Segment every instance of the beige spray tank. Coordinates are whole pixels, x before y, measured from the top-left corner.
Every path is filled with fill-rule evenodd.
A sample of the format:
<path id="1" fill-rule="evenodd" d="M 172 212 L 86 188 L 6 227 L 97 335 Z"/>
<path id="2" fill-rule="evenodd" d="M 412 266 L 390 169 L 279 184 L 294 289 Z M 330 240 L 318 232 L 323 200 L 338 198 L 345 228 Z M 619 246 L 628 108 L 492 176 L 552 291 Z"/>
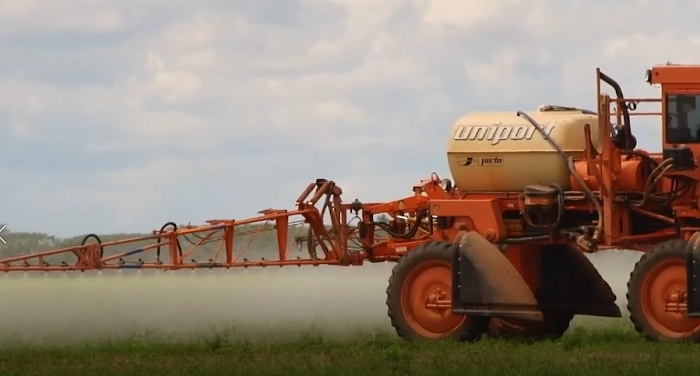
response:
<path id="1" fill-rule="evenodd" d="M 526 185 L 549 185 L 556 184 L 565 190 L 570 188 L 570 173 L 564 160 L 536 128 L 524 118 L 517 115 L 517 111 L 501 112 L 473 113 L 460 118 L 451 128 L 447 149 L 448 164 L 456 188 L 462 191 L 523 191 Z M 582 158 L 586 145 L 584 134 L 584 124 L 590 124 L 592 141 L 597 150 L 600 141 L 597 115 L 592 112 L 570 107 L 552 106 L 540 106 L 536 112 L 527 112 L 565 152 L 576 159 Z"/>

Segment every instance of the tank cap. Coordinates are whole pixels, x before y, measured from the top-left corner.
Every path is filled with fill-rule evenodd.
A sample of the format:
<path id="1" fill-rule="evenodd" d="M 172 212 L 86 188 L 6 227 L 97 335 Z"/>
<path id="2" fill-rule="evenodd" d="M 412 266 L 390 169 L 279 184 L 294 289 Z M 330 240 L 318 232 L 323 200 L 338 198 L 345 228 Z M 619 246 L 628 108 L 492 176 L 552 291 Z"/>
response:
<path id="1" fill-rule="evenodd" d="M 562 111 L 583 111 L 579 108 L 575 107 L 562 106 L 556 105 L 542 105 L 538 106 L 538 112 Z"/>

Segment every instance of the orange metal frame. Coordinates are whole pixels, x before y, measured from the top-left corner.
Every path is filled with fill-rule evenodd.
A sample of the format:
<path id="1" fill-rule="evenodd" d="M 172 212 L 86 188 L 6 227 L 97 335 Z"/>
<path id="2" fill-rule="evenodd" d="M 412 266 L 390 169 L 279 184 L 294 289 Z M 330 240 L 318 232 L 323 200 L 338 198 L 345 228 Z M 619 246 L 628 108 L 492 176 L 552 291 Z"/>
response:
<path id="1" fill-rule="evenodd" d="M 602 154 L 597 160 L 588 159 L 591 173 L 602 184 L 598 194 L 604 198 L 603 203 L 606 245 L 617 247 L 622 245 L 645 250 L 644 244 L 651 244 L 678 237 L 688 239 L 694 231 L 699 231 L 700 227 L 687 225 L 688 219 L 700 219 L 700 213 L 695 203 L 700 195 L 700 189 L 698 185 L 685 196 L 673 202 L 672 207 L 675 217 L 665 216 L 652 211 L 639 208 L 629 209 L 637 213 L 674 225 L 681 219 L 679 229 L 668 229 L 641 235 L 631 236 L 619 229 L 627 227 L 628 209 L 615 205 L 613 198 L 620 184 L 621 162 L 623 158 L 619 150 L 612 145 L 610 135 L 610 119 L 615 119 L 616 125 L 623 122 L 622 105 L 627 107 L 629 116 L 651 116 L 660 117 L 659 125 L 662 129 L 662 146 L 666 148 L 674 146 L 666 142 L 666 123 L 667 115 L 664 97 L 669 94 L 687 94 L 700 95 L 700 66 L 667 64 L 656 66 L 648 71 L 648 84 L 657 84 L 661 86 L 660 98 L 611 98 L 608 94 L 601 94 L 601 71 L 597 69 L 597 88 L 600 130 L 603 137 Z M 700 178 L 697 170 L 691 171 L 670 171 L 666 176 L 683 175 L 697 182 Z M 659 110 L 650 112 L 636 111 L 639 104 L 659 103 Z M 696 159 L 700 156 L 700 144 L 688 144 Z M 659 162 L 663 159 L 661 153 L 650 153 L 638 150 Z M 617 223 L 624 223 L 619 228 Z"/>
<path id="2" fill-rule="evenodd" d="M 350 228 L 348 223 L 354 204 L 341 203 L 342 189 L 330 181 L 319 179 L 307 187 L 297 199 L 297 207 L 294 211 L 269 209 L 261 211 L 259 216 L 243 220 L 209 220 L 206 225 L 155 231 L 149 235 L 102 243 L 94 233 L 85 237 L 82 245 L 4 259 L 0 259 L 0 271 L 75 271 L 121 269 L 155 269 L 176 270 L 181 269 L 324 265 L 360 265 L 366 260 L 373 262 L 395 261 L 406 251 L 421 243 L 423 240 L 406 240 L 382 239 L 367 241 L 368 237 L 360 240 L 357 228 Z M 247 252 L 258 235 L 275 229 L 277 244 L 277 260 L 249 259 L 245 256 L 256 257 Z M 291 229 L 297 229 L 295 239 L 306 239 L 299 233 L 310 228 L 311 239 L 323 254 L 323 258 L 311 254 L 306 257 L 289 257 L 293 246 L 302 246 L 288 241 Z M 218 243 L 215 257 L 200 263 L 194 259 L 203 244 Z M 49 264 L 46 260 L 52 256 L 73 254 L 77 260 L 73 263 Z M 109 252 L 117 246 L 140 243 L 150 241 L 154 243 L 124 252 Z M 362 205 L 355 215 L 364 210 L 365 221 L 369 207 L 391 210 L 391 204 L 369 204 Z M 412 207 L 427 206 L 428 198 L 410 197 L 405 200 Z M 323 198 L 331 226 L 325 226 L 323 216 L 316 204 Z M 182 249 L 183 239 L 189 236 L 197 238 L 189 249 Z M 247 245 L 243 247 L 234 247 L 234 237 L 246 237 Z M 127 262 L 124 258 L 143 254 L 138 262 Z M 161 261 L 160 250 L 167 250 L 167 262 Z M 395 251 L 397 242 L 404 244 L 405 250 Z M 85 244 L 89 238 L 98 239 L 97 243 Z M 373 240 L 375 235 L 373 230 L 370 235 Z M 251 229 L 251 225 L 259 225 Z"/>
<path id="3" fill-rule="evenodd" d="M 612 144 L 611 133 L 613 126 L 611 119 L 615 119 L 615 124 L 623 124 L 622 106 L 627 106 L 629 117 L 640 116 L 662 116 L 662 111 L 646 112 L 636 112 L 637 106 L 642 103 L 662 103 L 661 98 L 613 98 L 601 92 L 601 71 L 597 68 L 596 73 L 597 82 L 596 86 L 598 106 L 599 133 L 601 137 L 601 154 L 596 157 L 590 145 L 586 153 L 586 159 L 589 175 L 594 177 L 600 185 L 597 193 L 603 207 L 603 217 L 604 243 L 600 248 L 616 248 L 622 247 L 644 251 L 648 249 L 648 244 L 665 240 L 675 236 L 675 230 L 666 229 L 647 234 L 633 236 L 628 234 L 629 225 L 629 209 L 645 216 L 663 220 L 673 224 L 675 220 L 647 210 L 639 209 L 630 209 L 616 205 L 614 201 L 620 183 L 617 178 L 621 175 L 621 165 L 623 157 L 621 151 Z M 585 137 L 590 140 L 590 131 L 586 130 Z M 660 160 L 660 156 L 649 154 L 650 156 Z"/>

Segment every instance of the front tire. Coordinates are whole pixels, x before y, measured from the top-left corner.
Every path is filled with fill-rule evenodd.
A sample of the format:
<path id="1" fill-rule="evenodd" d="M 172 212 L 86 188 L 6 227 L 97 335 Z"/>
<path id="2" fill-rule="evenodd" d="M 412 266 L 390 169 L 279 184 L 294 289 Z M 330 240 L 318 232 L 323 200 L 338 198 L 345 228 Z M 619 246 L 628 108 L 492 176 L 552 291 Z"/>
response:
<path id="1" fill-rule="evenodd" d="M 442 241 L 429 241 L 403 255 L 393 269 L 386 292 L 387 298 L 388 315 L 394 328 L 399 336 L 409 341 L 429 339 L 448 339 L 462 341 L 476 341 L 487 331 L 488 317 L 453 315 L 450 308 L 428 308 L 425 303 L 439 299 L 451 300 L 452 272 L 452 244 Z"/>
<path id="2" fill-rule="evenodd" d="M 628 283 L 627 308 L 630 314 L 630 318 L 636 330 L 650 340 L 660 342 L 700 342 L 700 319 L 689 318 L 685 312 L 668 312 L 666 308 L 667 299 L 684 293 L 687 289 L 686 262 L 686 249 L 688 242 L 678 239 L 658 244 L 648 253 L 644 254 L 636 264 L 632 272 Z"/>

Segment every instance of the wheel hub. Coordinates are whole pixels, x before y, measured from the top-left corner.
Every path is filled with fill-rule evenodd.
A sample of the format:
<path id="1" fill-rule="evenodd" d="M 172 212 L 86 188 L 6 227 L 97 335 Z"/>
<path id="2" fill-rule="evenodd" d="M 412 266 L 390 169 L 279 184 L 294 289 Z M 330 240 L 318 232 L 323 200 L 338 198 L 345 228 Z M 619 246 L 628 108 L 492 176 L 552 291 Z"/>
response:
<path id="1" fill-rule="evenodd" d="M 665 300 L 665 312 L 683 313 L 687 312 L 687 293 L 685 289 L 677 288 L 670 293 L 666 295 Z"/>
<path id="2" fill-rule="evenodd" d="M 436 311 L 441 314 L 446 310 L 451 308 L 451 300 L 445 292 L 441 289 L 437 288 L 438 289 L 433 289 L 431 293 L 426 296 L 425 301 L 425 307 L 432 310 Z"/>
<path id="3" fill-rule="evenodd" d="M 431 261 L 424 263 L 413 270 L 405 281 L 402 293 L 402 305 L 406 319 L 413 328 L 423 336 L 429 338 L 448 335 L 458 328 L 466 318 L 462 316 L 456 316 L 451 313 L 451 297 L 450 293 L 451 283 L 451 272 L 450 265 L 445 262 Z"/>

